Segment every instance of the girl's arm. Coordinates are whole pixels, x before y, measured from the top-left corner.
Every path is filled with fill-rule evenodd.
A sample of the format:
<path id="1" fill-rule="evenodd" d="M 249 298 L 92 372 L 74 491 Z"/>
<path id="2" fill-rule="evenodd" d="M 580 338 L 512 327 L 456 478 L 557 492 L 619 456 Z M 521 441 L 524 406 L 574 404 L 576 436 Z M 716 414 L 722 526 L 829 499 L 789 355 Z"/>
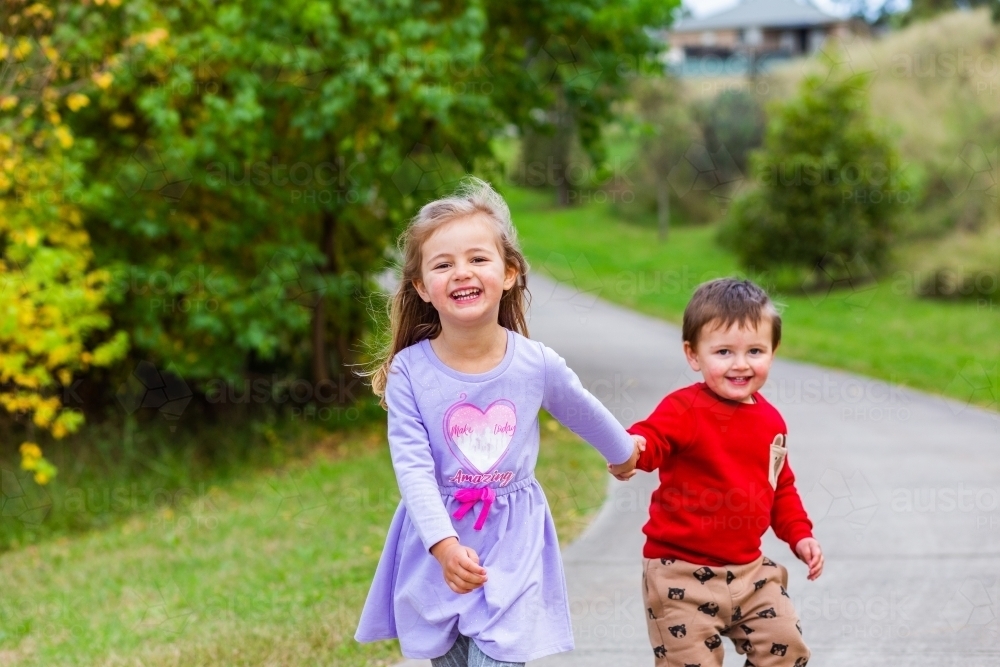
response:
<path id="1" fill-rule="evenodd" d="M 418 409 L 405 363 L 398 356 L 388 375 L 385 397 L 388 408 L 388 438 L 392 461 L 401 495 L 409 517 L 415 526 L 423 544 L 428 551 L 436 544 L 449 537 L 458 537 L 441 497 L 435 473 L 435 465 L 427 432 Z"/>
<path id="2" fill-rule="evenodd" d="M 545 384 L 543 394 L 542 406 L 561 423 L 595 447 L 609 463 L 620 464 L 628 461 L 635 450 L 634 441 L 612 414 L 601 402 L 583 387 L 578 377 L 566 364 L 565 360 L 548 347 L 542 346 L 545 365 Z"/>

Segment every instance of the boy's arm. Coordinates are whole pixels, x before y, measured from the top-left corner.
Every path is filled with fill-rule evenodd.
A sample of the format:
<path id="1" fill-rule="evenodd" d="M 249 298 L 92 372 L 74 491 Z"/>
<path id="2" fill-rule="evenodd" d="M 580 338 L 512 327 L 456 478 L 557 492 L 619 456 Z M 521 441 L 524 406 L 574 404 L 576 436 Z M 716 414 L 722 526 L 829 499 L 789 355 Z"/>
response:
<path id="1" fill-rule="evenodd" d="M 803 539 L 813 537 L 812 529 L 813 525 L 806 512 L 795 486 L 795 478 L 786 454 L 786 459 L 778 478 L 771 514 L 771 525 L 776 536 L 787 543 L 797 556 L 796 545 Z"/>
<path id="2" fill-rule="evenodd" d="M 634 441 L 608 409 L 595 397 L 583 387 L 578 377 L 566 364 L 564 359 L 548 347 L 542 345 L 545 371 L 542 406 L 560 422 L 597 449 L 609 463 L 616 464 L 624 463 L 630 459 L 635 448 Z"/>
<path id="3" fill-rule="evenodd" d="M 690 412 L 680 397 L 675 393 L 664 398 L 647 419 L 636 423 L 626 430 L 631 434 L 644 437 L 646 441 L 645 451 L 641 452 L 636 467 L 647 472 L 655 471 L 663 464 L 689 431 Z"/>

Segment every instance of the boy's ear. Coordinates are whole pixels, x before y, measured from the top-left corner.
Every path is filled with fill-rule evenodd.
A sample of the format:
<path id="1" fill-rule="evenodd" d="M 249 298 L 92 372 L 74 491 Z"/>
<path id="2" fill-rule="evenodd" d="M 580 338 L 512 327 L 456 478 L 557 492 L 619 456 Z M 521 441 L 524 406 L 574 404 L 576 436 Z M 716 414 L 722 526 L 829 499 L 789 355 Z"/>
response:
<path id="1" fill-rule="evenodd" d="M 683 346 L 686 359 L 693 371 L 700 372 L 700 364 L 697 358 L 695 349 L 692 346 L 689 341 L 684 341 Z"/>
<path id="2" fill-rule="evenodd" d="M 412 284 L 418 294 L 422 300 L 429 303 L 431 300 L 429 294 L 425 289 L 421 279 L 413 279 Z"/>

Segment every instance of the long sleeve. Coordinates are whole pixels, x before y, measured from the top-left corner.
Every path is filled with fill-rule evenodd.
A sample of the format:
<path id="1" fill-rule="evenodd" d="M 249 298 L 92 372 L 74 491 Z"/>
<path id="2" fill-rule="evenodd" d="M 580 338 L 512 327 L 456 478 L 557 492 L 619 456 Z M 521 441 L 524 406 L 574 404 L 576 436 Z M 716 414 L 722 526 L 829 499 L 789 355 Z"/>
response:
<path id="1" fill-rule="evenodd" d="M 442 500 L 435 474 L 435 466 L 428 435 L 417 406 L 405 363 L 398 356 L 388 376 L 385 396 L 388 407 L 388 437 L 392 461 L 401 495 L 409 517 L 415 526 L 422 542 L 428 550 L 436 543 L 448 537 L 458 537 Z"/>
<path id="2" fill-rule="evenodd" d="M 685 403 L 686 398 L 681 394 L 676 392 L 664 398 L 647 419 L 636 423 L 627 429 L 630 434 L 643 436 L 646 440 L 646 449 L 641 453 L 636 468 L 649 472 L 656 470 L 662 466 L 668 457 L 688 440 L 690 433 L 690 406 Z"/>
<path id="3" fill-rule="evenodd" d="M 609 410 L 595 397 L 583 387 L 578 377 L 567 365 L 564 359 L 548 347 L 542 346 L 545 365 L 545 379 L 542 406 L 560 422 L 593 446 L 611 463 L 618 464 L 627 461 L 632 455 L 634 448 L 633 440 Z"/>
<path id="4" fill-rule="evenodd" d="M 771 525 L 777 537 L 789 544 L 793 552 L 797 543 L 802 539 L 813 536 L 812 531 L 813 526 L 804 508 L 795 486 L 795 478 L 787 459 L 778 476 L 778 480 L 771 512 Z"/>

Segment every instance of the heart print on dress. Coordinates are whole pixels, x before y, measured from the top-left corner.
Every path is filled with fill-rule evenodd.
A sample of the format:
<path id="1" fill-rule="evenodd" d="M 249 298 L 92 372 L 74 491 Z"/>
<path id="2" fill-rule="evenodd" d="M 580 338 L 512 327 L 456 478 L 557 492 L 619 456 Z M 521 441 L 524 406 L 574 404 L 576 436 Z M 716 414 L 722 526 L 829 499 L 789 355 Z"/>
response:
<path id="1" fill-rule="evenodd" d="M 480 473 L 486 473 L 493 469 L 507 453 L 516 428 L 516 408 L 510 400 L 500 399 L 492 402 L 483 410 L 473 404 L 465 402 L 466 394 L 462 393 L 457 402 L 446 411 L 443 421 L 446 439 L 456 457 L 463 458 L 473 468 Z"/>

